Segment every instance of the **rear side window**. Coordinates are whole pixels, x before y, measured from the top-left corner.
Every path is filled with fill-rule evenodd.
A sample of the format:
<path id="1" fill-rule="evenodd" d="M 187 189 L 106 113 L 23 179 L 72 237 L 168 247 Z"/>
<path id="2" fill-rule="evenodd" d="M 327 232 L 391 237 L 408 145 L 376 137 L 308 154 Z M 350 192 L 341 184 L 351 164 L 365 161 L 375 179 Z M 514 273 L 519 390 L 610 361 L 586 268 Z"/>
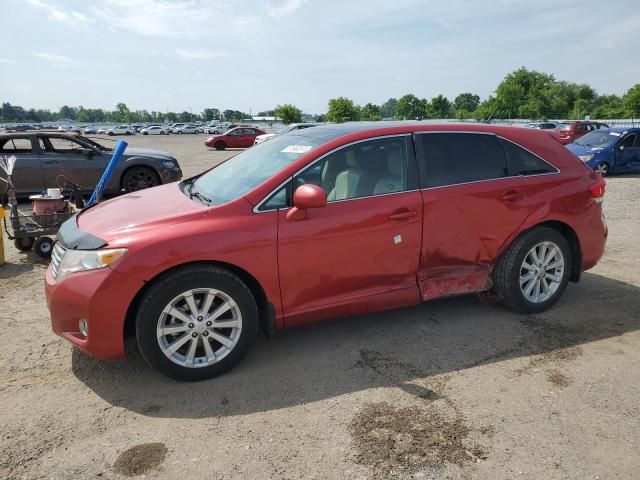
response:
<path id="1" fill-rule="evenodd" d="M 0 149 L 1 153 L 15 154 L 16 153 L 32 153 L 32 146 L 30 138 L 14 138 L 6 140 Z"/>
<path id="2" fill-rule="evenodd" d="M 419 153 L 421 182 L 423 187 L 435 187 L 501 178 L 508 176 L 508 171 L 505 152 L 494 135 L 461 133 L 429 133 L 415 135 Z"/>
<path id="3" fill-rule="evenodd" d="M 502 145 L 507 155 L 510 176 L 529 175 L 552 173 L 557 172 L 557 169 L 532 153 L 506 139 L 499 138 L 499 141 Z"/>

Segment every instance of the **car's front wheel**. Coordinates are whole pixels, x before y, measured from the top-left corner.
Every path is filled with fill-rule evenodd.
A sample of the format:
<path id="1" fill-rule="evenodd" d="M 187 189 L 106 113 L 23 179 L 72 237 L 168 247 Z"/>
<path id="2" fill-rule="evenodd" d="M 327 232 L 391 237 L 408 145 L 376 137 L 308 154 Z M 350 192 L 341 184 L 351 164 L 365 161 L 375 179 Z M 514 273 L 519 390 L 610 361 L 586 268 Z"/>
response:
<path id="1" fill-rule="evenodd" d="M 221 141 L 217 141 L 214 145 L 215 149 L 218 150 L 225 150 L 226 146 L 225 142 Z"/>
<path id="2" fill-rule="evenodd" d="M 598 173 L 602 176 L 604 177 L 608 175 L 609 173 L 609 167 L 608 163 L 604 162 L 600 162 L 602 163 L 597 164 L 594 170 L 594 171 Z"/>
<path id="3" fill-rule="evenodd" d="M 514 241 L 498 262 L 493 272 L 494 289 L 503 304 L 514 310 L 524 313 L 539 313 L 551 307 L 561 296 L 569 280 L 572 266 L 571 261 L 571 249 L 565 237 L 559 231 L 546 227 L 540 227 L 527 232 Z"/>
<path id="4" fill-rule="evenodd" d="M 146 167 L 133 167 L 128 170 L 125 173 L 122 180 L 122 187 L 127 193 L 144 189 L 156 186 L 160 184 L 160 179 L 157 173 L 153 169 Z"/>
<path id="5" fill-rule="evenodd" d="M 247 352 L 257 333 L 258 321 L 258 310 L 251 291 L 237 276 L 224 269 L 209 265 L 199 265 L 179 269 L 166 275 L 153 284 L 142 297 L 136 317 L 136 338 L 142 354 L 148 363 L 163 374 L 174 379 L 191 381 L 211 378 L 225 373 L 238 363 Z"/>

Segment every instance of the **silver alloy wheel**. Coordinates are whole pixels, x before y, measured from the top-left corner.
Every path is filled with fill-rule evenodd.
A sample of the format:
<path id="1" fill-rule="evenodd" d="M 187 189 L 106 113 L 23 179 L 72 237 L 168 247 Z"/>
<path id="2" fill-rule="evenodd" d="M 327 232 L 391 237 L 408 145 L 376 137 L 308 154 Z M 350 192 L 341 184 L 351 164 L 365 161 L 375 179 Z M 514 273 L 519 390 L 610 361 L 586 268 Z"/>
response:
<path id="1" fill-rule="evenodd" d="M 526 299 L 533 303 L 541 303 L 546 301 L 555 295 L 562 282 L 565 265 L 564 257 L 559 246 L 552 242 L 545 241 L 537 244 L 526 255 L 521 266 L 519 281 L 521 290 Z"/>
<path id="2" fill-rule="evenodd" d="M 220 361 L 231 352 L 239 340 L 242 328 L 242 316 L 238 306 L 231 296 L 218 290 L 209 288 L 202 288 L 185 291 L 169 302 L 162 312 L 157 324 L 157 338 L 162 352 L 173 362 L 186 368 L 197 368 L 209 366 Z"/>
<path id="3" fill-rule="evenodd" d="M 601 163 L 597 165 L 595 171 L 601 175 L 605 177 L 608 172 L 608 165 L 605 163 Z"/>

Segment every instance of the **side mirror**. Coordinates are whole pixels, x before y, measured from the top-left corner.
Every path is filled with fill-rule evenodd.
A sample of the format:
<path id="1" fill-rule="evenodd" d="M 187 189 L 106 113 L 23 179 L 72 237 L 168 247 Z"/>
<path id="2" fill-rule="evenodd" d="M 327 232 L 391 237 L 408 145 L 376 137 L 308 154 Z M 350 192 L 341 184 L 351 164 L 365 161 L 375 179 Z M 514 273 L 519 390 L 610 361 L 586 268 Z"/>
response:
<path id="1" fill-rule="evenodd" d="M 84 150 L 83 148 L 83 154 L 90 157 L 92 156 L 94 152 L 93 150 L 89 148 L 85 148 Z"/>
<path id="2" fill-rule="evenodd" d="M 318 208 L 326 206 L 327 202 L 327 193 L 319 186 L 311 184 L 305 184 L 296 189 L 293 196 L 293 202 L 294 206 L 287 214 L 287 219 L 293 221 L 306 219 L 306 210 L 310 208 Z"/>

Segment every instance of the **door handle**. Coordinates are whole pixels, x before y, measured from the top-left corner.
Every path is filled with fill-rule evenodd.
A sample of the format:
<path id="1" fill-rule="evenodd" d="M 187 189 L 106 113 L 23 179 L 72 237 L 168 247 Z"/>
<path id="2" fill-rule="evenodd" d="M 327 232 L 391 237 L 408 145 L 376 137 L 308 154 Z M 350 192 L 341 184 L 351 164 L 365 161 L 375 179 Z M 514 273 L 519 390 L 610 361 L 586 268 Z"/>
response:
<path id="1" fill-rule="evenodd" d="M 45 160 L 44 163 L 47 164 L 56 164 L 60 162 L 57 160 Z"/>
<path id="2" fill-rule="evenodd" d="M 393 221 L 397 221 L 410 220 L 415 219 L 417 216 L 417 212 L 408 210 L 403 210 L 405 211 L 398 211 L 391 214 L 390 214 L 388 218 Z"/>
<path id="3" fill-rule="evenodd" d="M 505 192 L 502 196 L 503 201 L 516 201 L 524 199 L 525 195 L 523 191 L 514 189 L 513 190 L 509 190 Z"/>

